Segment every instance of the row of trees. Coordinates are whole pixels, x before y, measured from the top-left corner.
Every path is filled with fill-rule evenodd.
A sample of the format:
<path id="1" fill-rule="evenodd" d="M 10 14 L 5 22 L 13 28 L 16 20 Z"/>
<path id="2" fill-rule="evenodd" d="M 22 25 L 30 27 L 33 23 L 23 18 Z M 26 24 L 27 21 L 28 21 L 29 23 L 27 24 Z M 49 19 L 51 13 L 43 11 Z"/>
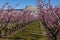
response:
<path id="1" fill-rule="evenodd" d="M 0 37 L 1 35 L 2 30 L 5 30 L 6 28 L 10 29 L 14 27 L 14 25 L 17 27 L 21 25 L 19 24 L 26 25 L 35 20 L 37 18 L 33 17 L 35 16 L 30 14 L 33 13 L 29 10 L 24 9 L 23 11 L 18 11 L 13 9 L 15 8 L 11 8 L 13 7 L 7 3 L 5 4 L 4 4 L 0 10 L 0 25 L 1 23 L 0 28 Z M 4 9 L 7 4 L 7 10 L 4 10 Z M 16 8 L 18 5 L 17 3 Z M 10 26 L 10 27 L 9 28 L 9 26 Z M 24 25 L 24 27 L 25 27 L 25 26 Z"/>
<path id="2" fill-rule="evenodd" d="M 47 33 L 52 40 L 57 40 L 57 36 L 59 32 L 60 28 L 60 7 L 57 6 L 53 8 L 50 3 L 50 0 L 48 0 L 48 3 L 46 3 L 46 0 L 43 0 L 43 2 L 40 0 L 38 5 L 38 9 L 39 17 L 41 22 L 44 26 L 45 30 L 46 28 Z M 45 9 L 45 7 L 46 7 L 46 8 Z"/>

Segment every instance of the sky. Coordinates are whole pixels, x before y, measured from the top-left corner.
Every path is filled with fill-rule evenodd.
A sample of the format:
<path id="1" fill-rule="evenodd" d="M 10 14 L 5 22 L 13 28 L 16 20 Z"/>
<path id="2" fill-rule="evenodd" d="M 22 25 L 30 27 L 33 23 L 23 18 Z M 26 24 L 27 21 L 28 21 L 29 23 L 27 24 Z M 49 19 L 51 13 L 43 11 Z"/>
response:
<path id="1" fill-rule="evenodd" d="M 7 2 L 14 8 L 16 4 L 18 4 L 20 5 L 15 8 L 17 9 L 22 9 L 26 7 L 27 5 L 30 6 L 35 6 L 36 8 L 37 4 L 37 0 L 0 0 L 0 8 L 4 3 L 8 3 Z M 54 6 L 58 5 L 59 3 L 60 5 L 60 0 L 51 0 L 51 4 Z M 46 2 L 47 2 L 47 1 L 46 0 Z"/>

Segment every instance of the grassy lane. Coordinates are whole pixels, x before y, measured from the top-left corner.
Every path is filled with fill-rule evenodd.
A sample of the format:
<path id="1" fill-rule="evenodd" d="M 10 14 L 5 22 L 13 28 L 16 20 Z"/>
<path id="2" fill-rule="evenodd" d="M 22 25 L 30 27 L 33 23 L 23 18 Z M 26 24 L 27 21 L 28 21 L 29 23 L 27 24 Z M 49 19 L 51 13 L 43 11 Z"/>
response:
<path id="1" fill-rule="evenodd" d="M 38 20 L 34 22 L 29 25 L 28 26 L 27 28 L 21 31 L 14 35 L 11 36 L 13 37 L 8 39 L 11 40 L 16 40 L 17 37 L 19 40 L 46 40 L 45 37 L 46 39 L 45 34 L 46 34 L 44 30 L 44 29 L 39 21 L 40 20 Z M 39 27 L 39 25 L 40 25 L 40 26 Z"/>

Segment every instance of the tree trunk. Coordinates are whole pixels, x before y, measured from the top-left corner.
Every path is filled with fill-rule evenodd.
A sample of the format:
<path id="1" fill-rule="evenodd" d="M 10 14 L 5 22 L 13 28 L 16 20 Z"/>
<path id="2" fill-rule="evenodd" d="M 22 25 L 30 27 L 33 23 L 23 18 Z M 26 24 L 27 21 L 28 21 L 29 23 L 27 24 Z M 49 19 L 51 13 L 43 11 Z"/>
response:
<path id="1" fill-rule="evenodd" d="M 52 40 L 59 40 L 57 38 L 57 34 L 54 34 Z"/>
<path id="2" fill-rule="evenodd" d="M 1 29 L 0 31 L 0 38 L 1 36 Z"/>

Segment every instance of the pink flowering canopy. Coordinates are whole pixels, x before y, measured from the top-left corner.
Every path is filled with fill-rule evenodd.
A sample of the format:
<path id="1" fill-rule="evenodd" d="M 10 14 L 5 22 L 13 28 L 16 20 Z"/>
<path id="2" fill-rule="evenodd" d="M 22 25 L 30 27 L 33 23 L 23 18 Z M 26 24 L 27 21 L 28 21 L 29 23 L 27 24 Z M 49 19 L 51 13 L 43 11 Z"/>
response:
<path id="1" fill-rule="evenodd" d="M 17 12 L 19 11 L 14 11 L 12 7 L 9 5 L 8 5 L 7 9 L 8 7 L 7 11 L 3 9 L 0 9 L 1 10 L 2 10 L 0 13 L 0 20 L 1 22 L 5 22 L 9 21 L 10 23 L 12 22 L 16 22 L 16 21 L 24 23 L 22 22 L 29 22 L 30 20 L 30 22 L 34 20 L 33 18 L 35 18 L 34 15 L 31 15 L 31 11 L 24 9 L 26 10 L 21 11 Z"/>
<path id="2" fill-rule="evenodd" d="M 57 8 L 50 8 L 46 9 L 42 8 L 41 9 L 39 14 L 40 20 L 43 24 L 45 20 L 45 24 L 46 22 L 48 26 L 54 29 L 60 29 L 60 8 L 56 7 Z M 58 11 L 57 12 L 57 10 L 58 10 Z"/>

